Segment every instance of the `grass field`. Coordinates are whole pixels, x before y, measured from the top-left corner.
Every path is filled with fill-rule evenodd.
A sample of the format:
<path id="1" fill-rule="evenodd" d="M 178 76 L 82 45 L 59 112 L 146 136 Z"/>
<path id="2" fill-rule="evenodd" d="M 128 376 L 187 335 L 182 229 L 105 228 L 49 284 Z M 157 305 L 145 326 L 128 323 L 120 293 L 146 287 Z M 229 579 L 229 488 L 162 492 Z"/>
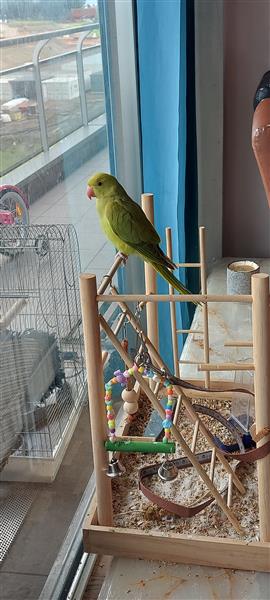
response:
<path id="1" fill-rule="evenodd" d="M 1 147 L 0 152 L 0 175 L 8 172 L 17 166 L 25 162 L 26 158 L 29 159 L 41 152 L 41 148 L 40 143 L 36 143 L 36 147 L 31 146 L 31 152 L 29 152 L 29 147 L 27 143 L 20 140 L 19 144 L 13 147 L 12 146 L 6 149 Z"/>

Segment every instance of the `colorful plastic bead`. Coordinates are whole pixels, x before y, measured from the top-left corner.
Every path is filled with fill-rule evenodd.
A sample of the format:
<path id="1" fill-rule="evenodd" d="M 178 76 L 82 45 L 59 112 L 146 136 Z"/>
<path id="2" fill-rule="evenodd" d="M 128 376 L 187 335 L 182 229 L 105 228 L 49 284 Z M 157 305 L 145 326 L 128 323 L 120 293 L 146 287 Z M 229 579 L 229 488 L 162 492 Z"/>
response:
<path id="1" fill-rule="evenodd" d="M 137 372 L 154 379 L 160 379 L 160 377 L 155 374 L 152 369 L 146 369 L 142 366 L 138 367 L 135 363 L 132 367 L 122 372 L 118 370 L 114 372 L 114 376 L 110 381 L 105 384 L 105 397 L 104 397 L 106 408 L 109 433 L 108 431 L 109 438 L 113 441 L 115 438 L 115 415 L 112 402 L 112 388 L 113 384 L 119 383 L 124 387 L 127 379 L 132 375 Z M 173 412 L 172 408 L 173 404 L 173 386 L 168 380 L 164 380 L 164 385 L 166 388 L 167 404 L 166 402 L 165 415 L 166 417 L 163 422 L 164 432 L 163 442 L 167 443 L 171 437 L 172 418 Z M 135 409 L 135 403 L 126 402 L 128 410 L 127 412 L 130 413 Z M 128 413 L 128 420 L 133 421 L 133 415 Z M 136 407 L 138 410 L 138 405 Z"/>

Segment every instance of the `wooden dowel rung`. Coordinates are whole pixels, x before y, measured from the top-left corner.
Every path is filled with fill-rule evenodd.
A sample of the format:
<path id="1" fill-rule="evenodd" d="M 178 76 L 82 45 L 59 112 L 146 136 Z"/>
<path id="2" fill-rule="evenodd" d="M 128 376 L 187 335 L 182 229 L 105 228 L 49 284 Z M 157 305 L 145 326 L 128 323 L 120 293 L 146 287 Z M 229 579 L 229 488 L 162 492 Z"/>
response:
<path id="1" fill-rule="evenodd" d="M 204 363 L 198 364 L 197 362 L 198 366 L 198 371 L 254 371 L 254 364 L 252 363 L 247 363 L 243 364 L 239 363 L 223 363 L 217 364 L 213 363 L 203 364 Z"/>
<path id="2" fill-rule="evenodd" d="M 209 474 L 209 478 L 213 483 L 215 467 L 216 459 L 216 450 L 214 446 L 213 448 L 211 458 Z M 210 496 L 209 489 L 200 499 L 201 501 Z"/>
<path id="3" fill-rule="evenodd" d="M 231 341 L 224 342 L 224 346 L 227 347 L 253 347 L 253 341 L 252 341 L 230 340 Z"/>
<path id="4" fill-rule="evenodd" d="M 183 268 L 181 267 L 186 268 L 184 267 L 191 268 L 199 268 L 201 267 L 201 263 L 175 263 L 176 267 L 179 268 Z"/>
<path id="5" fill-rule="evenodd" d="M 184 329 L 178 329 L 177 328 L 176 333 L 181 333 L 190 334 L 188 333 L 195 334 L 201 334 L 205 333 L 201 330 Z"/>
<path id="6" fill-rule="evenodd" d="M 158 316 L 158 306 L 153 303 L 148 303 L 146 306 L 146 313 L 147 335 L 156 349 L 158 350 L 159 346 Z M 147 262 L 144 263 L 145 283 L 145 290 L 146 294 L 157 294 L 157 273 L 151 264 Z M 141 207 L 150 222 L 154 227 L 154 198 L 152 193 L 146 193 L 141 195 Z M 153 390 L 155 386 L 154 381 L 150 380 L 149 383 L 151 389 Z M 150 350 L 150 355 L 153 362 L 154 360 Z"/>
<path id="7" fill-rule="evenodd" d="M 173 355 L 174 369 L 174 373 L 178 378 L 180 374 L 178 359 L 178 346 L 177 329 L 176 310 L 176 306 L 174 303 L 170 303 L 170 315 L 171 327 L 172 345 Z M 171 260 L 173 259 L 172 242 L 172 232 L 170 227 L 166 227 L 166 249 L 167 255 Z M 169 293 L 174 295 L 174 289 L 172 285 L 169 285 Z"/>
<path id="8" fill-rule="evenodd" d="M 213 483 L 215 467 L 216 459 L 216 448 L 214 447 L 212 451 L 210 467 L 209 476 L 210 479 Z M 231 477 L 230 473 L 229 476 L 230 477 Z"/>
<path id="9" fill-rule="evenodd" d="M 232 499 L 233 483 L 232 477 L 233 476 L 229 475 L 228 482 L 227 503 L 227 506 L 230 507 L 231 507 L 232 503 Z"/>
<path id="10" fill-rule="evenodd" d="M 201 362 L 197 360 L 198 361 L 194 360 L 185 360 L 179 359 L 179 363 L 181 364 L 194 365 L 201 365 Z"/>
<path id="11" fill-rule="evenodd" d="M 115 303 L 122 302 L 174 302 L 178 302 L 182 303 L 187 302 L 199 302 L 201 303 L 206 302 L 243 303 L 252 303 L 252 295 L 225 295 L 203 294 L 177 294 L 173 295 L 167 294 L 118 294 L 117 298 L 113 295 L 103 294 L 97 294 L 96 300 L 99 302 Z"/>
<path id="12" fill-rule="evenodd" d="M 211 401 L 214 401 L 218 399 L 231 401 L 233 396 L 233 393 L 227 393 L 225 389 L 224 392 L 215 392 L 213 396 L 213 390 L 209 392 L 199 391 L 198 390 L 186 389 L 185 391 L 188 398 L 193 399 L 202 398 L 206 398 Z M 199 384 L 201 384 L 203 380 L 201 380 Z"/>
<path id="13" fill-rule="evenodd" d="M 195 424 L 192 441 L 191 447 L 191 451 L 194 453 L 195 451 L 198 434 L 199 430 L 200 421 L 198 418 L 195 423 Z"/>
<path id="14" fill-rule="evenodd" d="M 126 314 L 124 313 L 122 313 L 114 330 L 115 335 L 119 335 L 118 334 L 126 318 Z"/>
<path id="15" fill-rule="evenodd" d="M 108 351 L 103 351 L 102 354 L 102 365 L 104 366 L 108 357 L 108 353 L 109 355 Z"/>
<path id="16" fill-rule="evenodd" d="M 161 384 L 161 382 L 156 382 L 154 388 L 154 394 L 157 395 L 159 388 Z"/>
<path id="17" fill-rule="evenodd" d="M 116 434 L 117 437 L 126 436 L 128 437 L 128 432 L 130 428 L 130 422 L 127 418 L 127 417 L 123 410 L 123 415 L 122 420 L 118 426 L 117 425 Z M 113 456 L 117 459 L 121 458 L 120 457 L 120 452 L 116 452 L 114 453 L 110 452 L 109 455 L 109 459 L 110 461 L 113 457 Z"/>
<path id="18" fill-rule="evenodd" d="M 200 256 L 201 268 L 200 272 L 201 284 L 201 290 L 202 294 L 207 294 L 207 282 L 206 259 L 206 250 L 205 231 L 205 227 L 200 226 L 199 231 L 199 236 Z M 209 363 L 210 359 L 209 342 L 209 336 L 208 313 L 208 307 L 206 302 L 202 308 L 203 326 L 204 336 L 203 340 L 204 358 L 204 363 Z M 206 387 L 209 387 L 210 381 L 210 372 L 207 371 L 204 378 Z"/>
<path id="19" fill-rule="evenodd" d="M 176 405 L 174 413 L 173 422 L 173 424 L 176 424 L 178 419 L 179 412 L 181 407 L 181 404 L 182 398 L 180 394 L 177 398 Z"/>
<path id="20" fill-rule="evenodd" d="M 110 285 L 114 275 L 119 267 L 121 266 L 123 262 L 123 258 L 121 256 L 117 255 L 116 256 L 112 266 L 107 274 L 104 276 L 102 281 L 98 289 L 98 294 L 103 294 L 106 289 Z"/>

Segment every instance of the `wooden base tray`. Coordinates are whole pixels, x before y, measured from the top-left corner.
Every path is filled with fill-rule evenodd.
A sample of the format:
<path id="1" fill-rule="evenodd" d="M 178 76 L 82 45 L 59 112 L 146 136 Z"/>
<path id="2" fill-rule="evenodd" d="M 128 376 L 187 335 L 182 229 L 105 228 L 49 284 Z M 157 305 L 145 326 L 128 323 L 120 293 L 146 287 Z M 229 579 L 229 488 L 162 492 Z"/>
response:
<path id="1" fill-rule="evenodd" d="M 251 542 L 215 537 L 193 536 L 173 533 L 143 532 L 137 529 L 101 526 L 97 524 L 96 503 L 94 498 L 84 525 L 83 534 L 85 552 L 133 558 L 140 558 L 148 560 L 157 560 L 177 563 L 192 564 L 251 571 L 270 572 L 270 542 Z"/>

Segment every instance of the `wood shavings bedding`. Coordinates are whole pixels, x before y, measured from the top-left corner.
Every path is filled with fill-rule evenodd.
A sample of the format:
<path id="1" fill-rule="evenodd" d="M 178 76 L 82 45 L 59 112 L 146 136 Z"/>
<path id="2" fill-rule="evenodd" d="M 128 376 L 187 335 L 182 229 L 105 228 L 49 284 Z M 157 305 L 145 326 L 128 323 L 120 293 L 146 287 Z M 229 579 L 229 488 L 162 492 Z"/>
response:
<path id="1" fill-rule="evenodd" d="M 126 469 L 126 475 L 121 478 L 112 481 L 113 487 L 113 497 L 114 525 L 127 528 L 137 528 L 147 531 L 161 531 L 168 532 L 172 530 L 177 533 L 224 537 L 230 537 L 250 541 L 259 540 L 259 528 L 257 482 L 257 470 L 256 463 L 240 465 L 236 471 L 246 489 L 246 493 L 243 497 L 233 486 L 232 507 L 237 518 L 247 533 L 244 537 L 240 537 L 216 503 L 214 503 L 194 517 L 186 519 L 173 515 L 150 503 L 138 489 L 138 470 L 144 466 L 161 462 L 164 456 L 159 455 L 123 454 L 120 458 Z M 193 468 L 188 468 L 180 471 L 176 480 L 172 482 L 163 482 L 156 476 L 147 479 L 147 485 L 157 494 L 186 505 L 190 505 L 197 502 L 208 490 Z M 152 411 L 150 403 L 146 397 L 141 397 L 139 412 L 129 429 L 129 435 L 143 435 L 144 430 Z M 187 417 L 183 405 L 179 412 L 177 425 L 188 443 L 191 444 L 194 428 Z M 222 425 L 210 417 L 202 415 L 203 421 L 213 434 L 219 436 L 224 443 L 233 443 L 229 433 L 225 432 Z M 230 412 L 230 401 L 219 400 L 196 399 L 196 404 L 202 404 L 219 411 L 223 416 L 228 416 Z M 218 489 L 222 488 L 228 479 L 227 474 L 221 464 L 217 462 L 215 473 L 215 483 Z M 210 449 L 206 441 L 200 433 L 197 438 L 196 453 Z M 178 443 L 175 454 L 167 459 L 183 456 Z M 204 465 L 205 470 L 209 473 L 209 465 Z"/>

